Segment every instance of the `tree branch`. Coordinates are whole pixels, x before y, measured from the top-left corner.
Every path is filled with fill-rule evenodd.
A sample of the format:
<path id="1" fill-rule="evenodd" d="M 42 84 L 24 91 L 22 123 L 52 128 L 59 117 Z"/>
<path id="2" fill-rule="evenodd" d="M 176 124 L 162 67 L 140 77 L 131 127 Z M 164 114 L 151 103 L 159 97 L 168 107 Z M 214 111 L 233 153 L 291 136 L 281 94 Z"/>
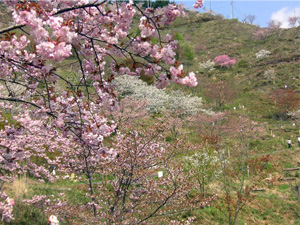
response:
<path id="1" fill-rule="evenodd" d="M 91 3 L 83 5 L 75 6 L 70 8 L 66 8 L 58 11 L 54 14 L 53 15 L 53 16 L 56 15 L 67 12 L 72 11 L 78 9 L 82 9 L 90 7 L 97 7 L 105 3 L 106 2 L 108 1 L 106 0 L 103 1 L 98 3 Z"/>
<path id="2" fill-rule="evenodd" d="M 26 26 L 27 25 L 18 24 L 20 25 L 17 25 L 11 26 L 2 30 L 0 30 L 0 35 L 7 32 L 17 29 L 20 29 Z"/>

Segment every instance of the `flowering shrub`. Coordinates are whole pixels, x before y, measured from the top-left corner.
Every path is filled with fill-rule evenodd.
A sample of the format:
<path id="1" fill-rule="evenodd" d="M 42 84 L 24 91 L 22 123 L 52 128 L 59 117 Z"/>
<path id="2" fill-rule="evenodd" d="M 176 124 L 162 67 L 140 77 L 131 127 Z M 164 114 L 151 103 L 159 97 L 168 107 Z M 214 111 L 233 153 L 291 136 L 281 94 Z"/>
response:
<path id="1" fill-rule="evenodd" d="M 193 155 L 184 157 L 184 161 L 186 166 L 189 171 L 192 171 L 192 174 L 197 177 L 197 179 L 200 191 L 204 196 L 207 191 L 205 187 L 210 181 L 220 176 L 222 172 L 220 166 L 220 159 L 217 151 L 207 148 L 200 147 L 203 149 L 198 149 L 193 152 Z"/>
<path id="2" fill-rule="evenodd" d="M 216 65 L 223 67 L 233 67 L 235 65 L 236 61 L 235 59 L 229 59 L 231 58 L 227 55 L 221 55 L 216 57 L 215 57 L 213 61 L 215 64 Z"/>
<path id="3" fill-rule="evenodd" d="M 58 215 L 61 219 L 73 224 L 154 224 L 154 221 L 159 221 L 163 224 L 169 224 L 169 217 L 157 217 L 154 215 L 163 215 L 176 210 L 186 210 L 192 207 L 206 207 L 214 198 L 209 198 L 204 201 L 197 195 L 193 197 L 186 198 L 193 191 L 195 182 L 191 184 L 190 173 L 186 173 L 178 162 L 175 156 L 184 149 L 188 150 L 192 147 L 180 140 L 173 143 L 168 143 L 164 142 L 164 132 L 168 132 L 168 128 L 160 122 L 158 124 L 152 125 L 148 125 L 146 129 L 141 129 L 125 126 L 121 128 L 112 143 L 112 147 L 117 153 L 116 159 L 103 164 L 101 175 L 110 177 L 101 185 L 94 185 L 97 190 L 94 194 L 87 194 L 87 196 L 93 198 L 94 202 L 88 204 L 84 207 L 79 204 L 70 205 L 63 200 L 65 195 L 61 195 L 59 199 L 54 199 L 45 195 L 35 196 L 29 200 L 25 200 L 26 203 L 37 207 L 46 209 L 48 214 Z M 163 171 L 163 177 L 157 177 L 157 171 Z M 97 210 L 96 215 L 88 209 L 95 207 Z M 142 222 L 150 221 L 146 223 Z"/>
<path id="4" fill-rule="evenodd" d="M 259 29 L 254 32 L 253 35 L 256 40 L 263 40 L 265 43 L 266 38 L 270 35 L 270 30 L 266 28 L 264 29 Z"/>
<path id="5" fill-rule="evenodd" d="M 199 70 L 202 72 L 208 71 L 209 72 L 213 71 L 215 68 L 214 69 L 215 64 L 216 63 L 210 60 L 208 60 L 208 61 L 200 63 L 199 64 Z"/>
<path id="6" fill-rule="evenodd" d="M 270 51 L 262 49 L 263 50 L 261 50 L 255 54 L 256 56 L 256 60 L 261 60 L 266 58 L 270 56 L 269 55 L 272 53 Z"/>
<path id="7" fill-rule="evenodd" d="M 146 109 L 151 112 L 155 112 L 156 113 L 166 111 L 177 111 L 183 114 L 188 115 L 195 114 L 204 110 L 201 109 L 202 103 L 202 98 L 184 95 L 180 92 L 174 92 L 167 94 L 164 90 L 158 89 L 153 86 L 149 86 L 144 82 L 136 77 L 126 75 L 122 75 L 124 76 L 117 77 L 114 82 L 117 86 L 117 90 L 124 96 L 131 96 L 139 100 L 145 100 L 147 103 Z"/>
<path id="8" fill-rule="evenodd" d="M 1 220 L 2 221 L 10 222 L 10 221 L 14 219 L 12 212 L 13 210 L 14 203 L 14 199 L 9 198 L 3 191 L 0 196 L 0 215 L 2 215 Z"/>

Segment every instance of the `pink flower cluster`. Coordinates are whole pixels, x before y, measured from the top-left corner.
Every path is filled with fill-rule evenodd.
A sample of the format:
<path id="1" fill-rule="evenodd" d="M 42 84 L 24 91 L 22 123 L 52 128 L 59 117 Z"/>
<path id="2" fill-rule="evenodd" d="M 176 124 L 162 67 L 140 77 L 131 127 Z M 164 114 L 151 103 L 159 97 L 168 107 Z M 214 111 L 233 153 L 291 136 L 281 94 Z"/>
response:
<path id="1" fill-rule="evenodd" d="M 13 207 L 15 203 L 14 204 L 14 199 L 10 198 L 3 192 L 1 192 L 0 195 L 0 214 L 1 216 L 2 214 L 1 221 L 11 222 L 10 221 L 14 219 L 12 212 L 13 211 Z"/>
<path id="2" fill-rule="evenodd" d="M 141 30 L 141 37 L 144 38 L 149 37 L 153 37 L 157 35 L 156 32 L 157 32 L 153 24 L 145 17 L 141 17 L 139 25 L 139 29 Z"/>
<path id="3" fill-rule="evenodd" d="M 176 18 L 184 15 L 184 5 L 182 4 L 178 5 L 174 4 L 170 4 L 163 10 L 165 10 L 162 18 L 162 22 L 165 24 L 169 24 L 176 20 Z"/>
<path id="4" fill-rule="evenodd" d="M 36 49 L 37 53 L 45 59 L 49 59 L 57 61 L 60 61 L 64 59 L 69 57 L 72 53 L 71 52 L 71 45 L 66 45 L 66 43 L 64 42 L 62 42 L 56 45 L 56 43 L 52 42 L 42 42 L 42 43 L 36 46 Z"/>
<path id="5" fill-rule="evenodd" d="M 195 4 L 192 6 L 195 8 L 202 8 L 203 6 L 204 0 L 196 0 Z"/>
<path id="6" fill-rule="evenodd" d="M 182 78 L 178 78 L 181 77 L 185 74 L 183 71 L 183 67 L 182 63 L 181 65 L 177 67 L 179 68 L 173 67 L 170 68 L 170 72 L 172 76 L 172 80 L 176 82 L 177 83 L 186 85 L 190 87 L 194 87 L 198 85 L 197 79 L 194 72 L 191 72 L 188 74 L 189 75 Z"/>
<path id="7" fill-rule="evenodd" d="M 235 59 L 229 59 L 231 58 L 227 55 L 220 55 L 216 57 L 215 57 L 213 61 L 216 64 L 214 65 L 218 65 L 222 67 L 231 67 L 235 65 L 236 61 Z"/>
<path id="8" fill-rule="evenodd" d="M 198 85 L 197 79 L 194 72 L 190 72 L 189 75 L 183 78 L 178 80 L 178 81 L 179 84 L 183 84 L 188 86 L 190 87 L 194 87 Z"/>
<path id="9" fill-rule="evenodd" d="M 165 73 L 161 73 L 158 79 L 158 80 L 155 81 L 155 85 L 158 89 L 162 89 L 168 86 L 170 82 L 170 81 Z"/>
<path id="10" fill-rule="evenodd" d="M 14 11 L 13 16 L 14 20 L 19 24 L 27 25 L 30 29 L 31 35 L 37 43 L 37 53 L 45 59 L 49 59 L 57 61 L 67 58 L 71 55 L 71 45 L 67 43 L 71 43 L 78 36 L 67 26 L 63 25 L 64 19 L 61 17 L 54 17 L 49 14 L 45 13 L 43 16 L 39 16 L 35 10 L 31 9 L 30 11 L 22 10 L 24 11 Z M 45 27 L 50 26 L 53 30 L 50 36 L 49 32 Z"/>

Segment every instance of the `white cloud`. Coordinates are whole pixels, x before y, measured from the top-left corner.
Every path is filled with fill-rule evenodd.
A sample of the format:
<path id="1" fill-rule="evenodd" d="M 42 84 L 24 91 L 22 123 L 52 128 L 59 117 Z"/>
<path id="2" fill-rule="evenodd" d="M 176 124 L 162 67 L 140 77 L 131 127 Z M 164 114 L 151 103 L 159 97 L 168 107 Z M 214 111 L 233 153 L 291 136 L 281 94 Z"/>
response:
<path id="1" fill-rule="evenodd" d="M 291 17 L 296 16 L 300 17 L 300 8 L 291 8 L 285 7 L 281 9 L 280 10 L 273 13 L 272 12 L 271 19 L 272 20 L 280 21 L 282 23 L 281 28 L 287 28 L 291 27 L 289 25 L 288 18 Z M 299 20 L 296 25 L 297 27 L 299 24 Z"/>

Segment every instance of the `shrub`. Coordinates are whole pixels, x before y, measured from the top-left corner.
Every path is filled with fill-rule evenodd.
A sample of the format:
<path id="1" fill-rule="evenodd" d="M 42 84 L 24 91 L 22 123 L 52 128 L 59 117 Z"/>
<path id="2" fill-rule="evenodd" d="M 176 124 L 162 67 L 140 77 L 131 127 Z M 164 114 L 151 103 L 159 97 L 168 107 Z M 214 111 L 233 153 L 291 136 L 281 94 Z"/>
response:
<path id="1" fill-rule="evenodd" d="M 229 59 L 231 58 L 227 55 L 220 55 L 216 57 L 215 57 L 213 61 L 214 61 L 215 65 L 218 65 L 222 67 L 231 67 L 235 65 L 236 61 L 235 59 Z"/>
<path id="2" fill-rule="evenodd" d="M 184 56 L 187 58 L 185 59 L 192 60 L 194 59 L 194 54 L 191 47 L 189 46 L 185 46 L 184 49 Z"/>
<path id="3" fill-rule="evenodd" d="M 116 78 L 114 82 L 117 86 L 117 89 L 120 94 L 124 96 L 131 96 L 138 100 L 144 100 L 147 102 L 146 109 L 153 113 L 159 113 L 165 111 L 176 111 L 182 114 L 187 115 L 191 115 L 203 111 L 202 106 L 202 98 L 193 96 L 185 95 L 178 91 L 167 94 L 164 90 L 155 88 L 156 87 L 147 84 L 136 77 L 125 75 Z"/>
<path id="4" fill-rule="evenodd" d="M 220 20 L 224 19 L 224 16 L 221 14 L 216 14 L 215 17 L 216 20 Z"/>
<path id="5" fill-rule="evenodd" d="M 210 72 L 214 70 L 215 68 L 214 69 L 215 63 L 212 61 L 208 60 L 208 61 L 200 63 L 199 64 L 199 70 L 202 72 Z"/>
<path id="6" fill-rule="evenodd" d="M 175 40 L 182 41 L 184 40 L 183 36 L 179 33 L 176 33 L 175 36 Z"/>
<path id="7" fill-rule="evenodd" d="M 270 30 L 268 29 L 258 29 L 260 30 L 256 30 L 253 34 L 254 38 L 257 40 L 263 40 L 263 42 L 265 42 L 267 37 L 270 35 Z"/>
<path id="8" fill-rule="evenodd" d="M 268 57 L 270 57 L 268 56 L 272 53 L 270 51 L 262 49 L 263 50 L 261 50 L 255 54 L 256 56 L 256 60 L 262 60 Z"/>

